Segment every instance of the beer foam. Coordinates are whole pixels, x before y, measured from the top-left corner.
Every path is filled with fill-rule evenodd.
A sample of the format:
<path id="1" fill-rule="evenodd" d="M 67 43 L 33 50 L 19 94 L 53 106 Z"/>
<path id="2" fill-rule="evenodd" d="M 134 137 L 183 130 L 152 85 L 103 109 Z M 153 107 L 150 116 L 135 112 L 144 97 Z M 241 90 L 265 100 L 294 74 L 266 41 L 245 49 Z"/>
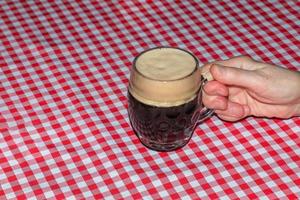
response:
<path id="1" fill-rule="evenodd" d="M 182 78 L 190 74 L 195 70 L 196 66 L 196 62 L 197 62 L 193 56 L 187 52 L 179 49 L 173 48 L 157 48 L 148 51 L 140 55 L 135 64 L 136 69 L 142 74 L 147 77 L 156 80 L 174 80 Z"/>
<path id="2" fill-rule="evenodd" d="M 200 69 L 198 66 L 198 62 L 195 56 L 188 52 L 180 49 L 168 47 L 162 47 L 148 50 L 139 55 L 136 59 L 130 75 L 129 88 L 129 92 L 138 100 L 149 105 L 161 107 L 168 107 L 180 105 L 190 101 L 197 96 L 201 83 L 201 74 Z"/>

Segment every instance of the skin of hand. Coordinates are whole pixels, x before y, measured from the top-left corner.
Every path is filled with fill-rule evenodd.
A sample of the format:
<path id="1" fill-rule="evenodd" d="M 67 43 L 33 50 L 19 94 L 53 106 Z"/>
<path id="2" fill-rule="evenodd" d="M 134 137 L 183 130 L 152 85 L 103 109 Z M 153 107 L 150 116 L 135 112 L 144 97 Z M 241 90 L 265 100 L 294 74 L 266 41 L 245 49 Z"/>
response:
<path id="1" fill-rule="evenodd" d="M 203 71 L 210 71 L 211 74 L 214 80 L 208 81 L 204 87 L 203 94 L 203 102 L 205 106 L 214 110 L 218 117 L 226 121 L 236 121 L 244 118 L 248 116 L 252 116 L 272 118 L 289 118 L 295 116 L 300 116 L 300 72 L 292 71 L 274 65 L 256 61 L 247 56 L 240 56 L 225 60 L 207 64 L 203 66 Z"/>

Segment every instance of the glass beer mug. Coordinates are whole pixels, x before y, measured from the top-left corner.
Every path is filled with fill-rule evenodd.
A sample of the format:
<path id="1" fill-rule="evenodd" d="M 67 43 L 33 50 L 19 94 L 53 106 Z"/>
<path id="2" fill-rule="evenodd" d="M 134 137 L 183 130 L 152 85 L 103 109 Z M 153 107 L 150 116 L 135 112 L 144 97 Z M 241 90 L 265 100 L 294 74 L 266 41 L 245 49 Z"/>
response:
<path id="1" fill-rule="evenodd" d="M 191 53 L 182 49 L 169 47 L 159 47 L 147 50 L 138 55 L 133 62 L 128 89 L 128 112 L 132 128 L 142 144 L 151 149 L 158 151 L 171 151 L 182 147 L 188 143 L 197 125 L 212 115 L 213 111 L 204 107 L 202 101 L 202 90 L 203 86 L 206 81 L 201 74 L 198 59 Z"/>

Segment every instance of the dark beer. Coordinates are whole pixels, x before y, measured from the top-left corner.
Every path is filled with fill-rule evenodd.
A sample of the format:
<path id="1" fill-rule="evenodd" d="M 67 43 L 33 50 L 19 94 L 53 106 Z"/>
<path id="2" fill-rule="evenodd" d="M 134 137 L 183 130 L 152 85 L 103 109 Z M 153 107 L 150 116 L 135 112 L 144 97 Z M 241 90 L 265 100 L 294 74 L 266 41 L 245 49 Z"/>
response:
<path id="1" fill-rule="evenodd" d="M 128 100 L 129 106 L 128 110 L 131 121 L 132 126 L 135 132 L 139 137 L 143 144 L 150 148 L 158 149 L 161 151 L 165 151 L 174 150 L 186 144 L 190 138 L 194 127 L 195 123 L 192 119 L 192 117 L 198 107 L 197 98 L 190 101 L 181 105 L 169 107 L 160 107 L 148 105 L 141 102 L 137 100 L 128 92 Z"/>

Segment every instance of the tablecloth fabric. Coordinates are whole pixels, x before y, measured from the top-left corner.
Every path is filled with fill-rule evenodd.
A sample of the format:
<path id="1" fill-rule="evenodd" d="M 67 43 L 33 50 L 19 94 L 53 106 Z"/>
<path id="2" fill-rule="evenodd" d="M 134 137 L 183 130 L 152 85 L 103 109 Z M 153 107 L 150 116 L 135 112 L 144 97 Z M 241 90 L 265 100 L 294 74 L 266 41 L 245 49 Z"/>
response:
<path id="1" fill-rule="evenodd" d="M 190 50 L 204 63 L 239 55 L 249 55 L 256 59 L 282 66 L 294 70 L 300 70 L 300 1 L 134 1 L 53 1 L 0 1 L 0 192 L 0 199 L 186 199 L 300 199 L 300 118 L 296 117 L 286 120 L 258 118 L 251 117 L 235 123 L 223 122 L 214 115 L 198 127 L 188 145 L 177 151 L 166 153 L 159 153 L 145 148 L 139 141 L 131 129 L 127 113 L 127 85 L 132 61 L 139 52 L 155 46 L 173 46 Z"/>

